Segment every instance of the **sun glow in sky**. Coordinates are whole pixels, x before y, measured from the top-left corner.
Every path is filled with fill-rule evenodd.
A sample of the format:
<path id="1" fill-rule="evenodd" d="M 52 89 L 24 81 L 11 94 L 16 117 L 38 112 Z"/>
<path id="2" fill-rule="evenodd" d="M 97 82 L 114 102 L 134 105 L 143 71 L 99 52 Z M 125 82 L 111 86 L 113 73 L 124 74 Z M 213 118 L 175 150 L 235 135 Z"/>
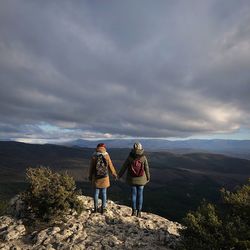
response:
<path id="1" fill-rule="evenodd" d="M 167 1 L 134 0 L 100 1 L 32 1 L 2 0 L 0 7 L 0 140 L 14 140 L 39 143 L 68 141 L 80 138 L 94 139 L 101 138 L 151 138 L 182 139 L 195 138 L 250 139 L 250 25 L 250 4 L 247 0 Z"/>

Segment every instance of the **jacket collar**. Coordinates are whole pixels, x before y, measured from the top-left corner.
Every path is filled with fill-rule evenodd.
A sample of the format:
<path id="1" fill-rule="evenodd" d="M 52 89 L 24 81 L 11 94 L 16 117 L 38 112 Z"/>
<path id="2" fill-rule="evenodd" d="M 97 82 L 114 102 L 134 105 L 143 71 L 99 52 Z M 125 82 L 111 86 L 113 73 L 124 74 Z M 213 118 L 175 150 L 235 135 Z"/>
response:
<path id="1" fill-rule="evenodd" d="M 105 148 L 103 147 L 99 147 L 96 149 L 96 153 L 95 151 L 93 155 L 101 155 L 102 153 L 103 156 L 108 154 Z"/>
<path id="2" fill-rule="evenodd" d="M 144 149 L 135 149 L 137 150 L 133 149 L 132 148 L 130 155 L 133 157 L 140 157 L 144 155 Z"/>

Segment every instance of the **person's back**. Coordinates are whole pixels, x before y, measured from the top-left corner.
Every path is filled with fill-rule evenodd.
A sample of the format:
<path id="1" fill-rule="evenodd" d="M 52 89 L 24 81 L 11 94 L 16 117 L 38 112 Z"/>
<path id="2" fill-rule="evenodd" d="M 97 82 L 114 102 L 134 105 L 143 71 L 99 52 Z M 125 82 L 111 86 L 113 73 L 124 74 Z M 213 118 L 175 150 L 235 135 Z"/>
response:
<path id="1" fill-rule="evenodd" d="M 105 144 L 101 143 L 99 145 L 98 143 L 96 150 L 92 156 L 89 171 L 89 179 L 92 183 L 94 188 L 94 212 L 97 212 L 98 208 L 98 199 L 100 191 L 102 192 L 102 203 L 101 212 L 103 213 L 106 209 L 107 189 L 110 185 L 109 174 L 110 171 L 115 178 L 117 177 L 116 171 L 113 165 L 110 157 L 107 151 L 106 152 L 106 148 Z"/>
<path id="2" fill-rule="evenodd" d="M 141 217 L 141 213 L 143 202 L 143 192 L 144 186 L 148 183 L 150 179 L 150 175 L 148 162 L 141 144 L 139 143 L 135 143 L 134 146 L 125 162 L 122 167 L 118 175 L 120 179 L 127 170 L 127 176 L 126 180 L 129 185 L 131 185 L 132 191 L 132 215 L 135 215 L 137 210 L 137 216 Z M 137 199 L 138 201 L 138 207 L 137 204 Z"/>

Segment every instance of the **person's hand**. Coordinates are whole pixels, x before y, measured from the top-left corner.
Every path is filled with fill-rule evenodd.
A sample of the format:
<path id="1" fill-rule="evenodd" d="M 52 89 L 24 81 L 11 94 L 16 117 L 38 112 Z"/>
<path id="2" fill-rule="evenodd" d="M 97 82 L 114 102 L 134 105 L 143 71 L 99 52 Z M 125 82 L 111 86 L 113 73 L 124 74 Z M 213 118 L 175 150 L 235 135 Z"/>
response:
<path id="1" fill-rule="evenodd" d="M 118 176 L 116 175 L 114 175 L 115 182 L 116 181 L 118 180 Z"/>

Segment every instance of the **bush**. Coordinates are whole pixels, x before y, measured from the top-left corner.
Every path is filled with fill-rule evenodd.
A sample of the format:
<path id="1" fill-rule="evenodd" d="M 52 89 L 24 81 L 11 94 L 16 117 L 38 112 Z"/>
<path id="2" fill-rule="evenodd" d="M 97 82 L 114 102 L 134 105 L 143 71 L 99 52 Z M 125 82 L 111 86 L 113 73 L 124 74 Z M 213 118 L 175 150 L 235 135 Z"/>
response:
<path id="1" fill-rule="evenodd" d="M 66 214 L 71 210 L 73 210 L 79 213 L 83 210 L 83 206 L 79 199 L 77 198 L 77 194 L 75 182 L 73 178 L 66 174 L 60 174 L 52 171 L 48 168 L 44 167 L 37 168 L 28 168 L 26 174 L 29 185 L 26 191 L 22 193 L 21 197 L 25 204 L 28 212 L 34 215 L 34 216 L 42 221 L 51 221 L 62 218 Z"/>
<path id="2" fill-rule="evenodd" d="M 7 213 L 8 205 L 8 201 L 4 200 L 0 200 L 0 216 L 5 215 Z"/>
<path id="3" fill-rule="evenodd" d="M 230 249 L 245 250 L 250 249 L 250 179 L 249 183 L 240 188 L 235 192 L 230 192 L 223 189 L 221 191 L 222 196 L 221 203 L 217 206 L 209 203 L 203 202 L 197 211 L 188 213 L 184 221 L 185 228 L 180 231 L 182 238 L 181 243 L 179 248 L 187 250 L 196 249 L 209 250 Z"/>

